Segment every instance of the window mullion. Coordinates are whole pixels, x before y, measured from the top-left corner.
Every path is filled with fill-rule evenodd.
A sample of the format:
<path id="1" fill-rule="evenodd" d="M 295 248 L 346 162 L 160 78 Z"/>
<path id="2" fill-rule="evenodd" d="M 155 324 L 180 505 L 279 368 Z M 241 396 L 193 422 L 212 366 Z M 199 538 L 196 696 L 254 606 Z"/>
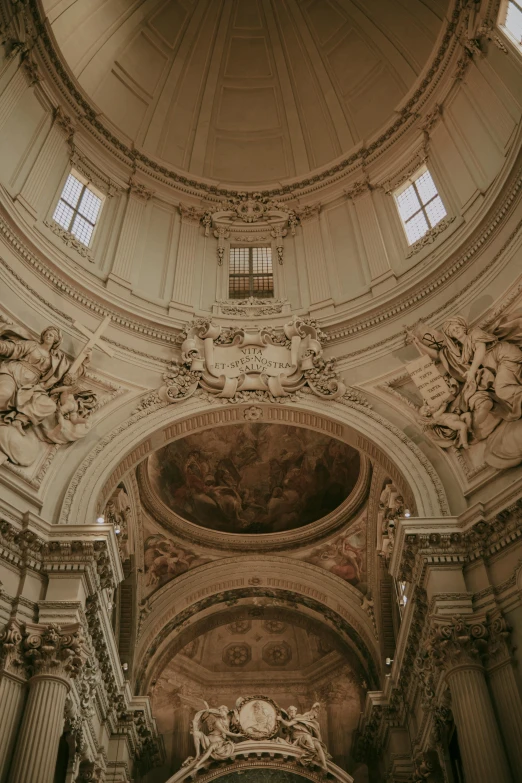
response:
<path id="1" fill-rule="evenodd" d="M 249 297 L 253 297 L 254 293 L 253 265 L 253 248 L 249 246 Z"/>

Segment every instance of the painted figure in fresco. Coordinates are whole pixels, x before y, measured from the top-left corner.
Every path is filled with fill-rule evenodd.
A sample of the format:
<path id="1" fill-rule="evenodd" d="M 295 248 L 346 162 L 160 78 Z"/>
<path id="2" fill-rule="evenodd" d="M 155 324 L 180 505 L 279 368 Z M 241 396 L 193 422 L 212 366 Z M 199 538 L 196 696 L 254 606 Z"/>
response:
<path id="1" fill-rule="evenodd" d="M 315 703 L 308 712 L 299 715 L 295 706 L 290 706 L 286 713 L 287 719 L 282 718 L 281 722 L 288 732 L 291 744 L 295 745 L 304 751 L 299 761 L 306 766 L 318 763 L 326 772 L 327 768 L 327 752 L 326 747 L 322 741 L 318 719 L 319 703 Z"/>
<path id="2" fill-rule="evenodd" d="M 333 511 L 352 491 L 360 471 L 360 455 L 352 448 L 327 436 L 286 425 L 243 424 L 220 428 L 219 433 L 191 435 L 166 447 L 148 460 L 149 476 L 161 499 L 176 513 L 195 523 L 213 530 L 232 533 L 278 533 L 310 523 Z"/>
<path id="3" fill-rule="evenodd" d="M 147 575 L 147 585 L 154 586 L 164 583 L 189 570 L 208 561 L 201 558 L 193 552 L 183 548 L 161 534 L 156 534 L 148 537 L 145 542 L 144 562 Z"/>

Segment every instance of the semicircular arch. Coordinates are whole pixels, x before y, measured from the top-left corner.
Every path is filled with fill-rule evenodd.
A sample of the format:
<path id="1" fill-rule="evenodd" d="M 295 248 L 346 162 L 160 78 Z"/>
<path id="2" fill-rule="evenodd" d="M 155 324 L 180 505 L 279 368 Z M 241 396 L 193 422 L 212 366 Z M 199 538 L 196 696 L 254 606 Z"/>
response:
<path id="1" fill-rule="evenodd" d="M 356 654 L 374 688 L 380 680 L 379 648 L 371 614 L 363 608 L 363 596 L 353 587 L 340 578 L 319 567 L 303 561 L 277 555 L 266 556 L 236 556 L 205 564 L 180 576 L 156 592 L 149 600 L 136 649 L 136 689 L 145 694 L 159 660 L 163 660 L 177 639 L 202 619 L 216 614 L 228 606 L 237 606 L 240 601 L 265 601 L 296 609 L 325 624 L 348 644 Z"/>
<path id="2" fill-rule="evenodd" d="M 245 405 L 227 406 L 197 398 L 192 398 L 178 405 L 164 405 L 138 411 L 116 426 L 92 448 L 75 472 L 66 490 L 60 516 L 60 523 L 91 524 L 119 481 L 155 450 L 185 435 L 209 428 L 244 422 Z M 416 514 L 427 517 L 448 515 L 449 509 L 444 488 L 435 470 L 425 455 L 402 431 L 370 409 L 359 405 L 320 400 L 311 397 L 282 405 L 262 404 L 260 422 L 287 424 L 318 430 L 353 446 L 372 460 L 384 466 L 388 473 L 409 488 Z"/>

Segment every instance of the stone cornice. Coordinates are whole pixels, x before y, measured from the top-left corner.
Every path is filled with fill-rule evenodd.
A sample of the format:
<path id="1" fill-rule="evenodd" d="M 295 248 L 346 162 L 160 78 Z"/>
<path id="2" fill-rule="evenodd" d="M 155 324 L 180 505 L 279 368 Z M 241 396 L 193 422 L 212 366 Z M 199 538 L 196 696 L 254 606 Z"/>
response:
<path id="1" fill-rule="evenodd" d="M 478 504 L 460 517 L 433 519 L 400 519 L 390 564 L 390 572 L 395 578 L 422 584 L 426 568 L 431 562 L 442 563 L 465 564 L 482 557 L 489 557 L 511 544 L 522 536 L 522 502 L 517 481 L 517 487 L 505 491 L 490 504 L 490 509 L 486 510 L 482 504 Z M 500 497 L 504 497 L 506 503 L 501 511 L 497 510 Z"/>
<path id="2" fill-rule="evenodd" d="M 123 573 L 114 533 L 109 526 L 85 526 L 54 526 L 43 524 L 35 524 L 27 514 L 20 527 L 0 516 L 0 557 L 21 568 L 29 568 L 43 574 L 82 574 L 86 581 L 87 592 L 92 593 L 107 587 L 113 588 L 123 579 Z"/>

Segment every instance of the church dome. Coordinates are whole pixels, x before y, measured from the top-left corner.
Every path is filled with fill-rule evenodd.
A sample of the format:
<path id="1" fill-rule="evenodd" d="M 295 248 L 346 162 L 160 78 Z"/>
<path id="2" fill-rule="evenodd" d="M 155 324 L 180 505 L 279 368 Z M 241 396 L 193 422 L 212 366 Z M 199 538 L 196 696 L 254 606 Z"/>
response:
<path id="1" fill-rule="evenodd" d="M 251 186 L 303 177 L 346 155 L 394 123 L 401 108 L 425 74 L 437 52 L 437 41 L 444 35 L 447 0 L 405 4 L 402 0 L 374 0 L 370 3 L 347 0 L 129 0 L 98 2 L 43 0 L 44 11 L 67 66 L 104 122 L 135 148 L 172 169 L 217 182 Z"/>

